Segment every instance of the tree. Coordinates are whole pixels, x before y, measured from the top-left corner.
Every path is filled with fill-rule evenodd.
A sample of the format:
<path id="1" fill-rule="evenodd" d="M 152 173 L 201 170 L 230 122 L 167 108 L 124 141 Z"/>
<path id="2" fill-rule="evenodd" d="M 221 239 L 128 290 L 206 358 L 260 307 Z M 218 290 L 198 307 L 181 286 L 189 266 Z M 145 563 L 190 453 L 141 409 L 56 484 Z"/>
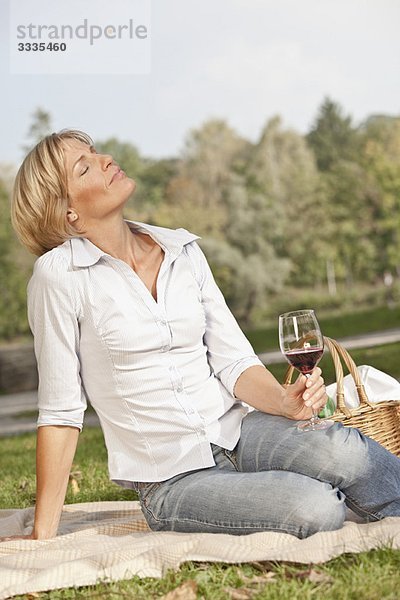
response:
<path id="1" fill-rule="evenodd" d="M 26 155 L 38 142 L 46 136 L 50 134 L 52 129 L 51 122 L 51 115 L 42 108 L 38 107 L 32 114 L 32 122 L 28 131 L 28 143 L 22 147 Z"/>
<path id="2" fill-rule="evenodd" d="M 307 136 L 308 143 L 314 151 L 318 167 L 320 171 L 329 171 L 339 160 L 354 160 L 359 146 L 357 129 L 353 127 L 351 116 L 345 116 L 342 109 L 339 104 L 334 102 L 326 97 L 319 110 L 315 122 Z"/>
<path id="3" fill-rule="evenodd" d="M 367 175 L 365 179 L 366 195 L 371 216 L 371 237 L 376 248 L 375 267 L 375 273 L 382 277 L 385 272 L 390 271 L 400 275 L 400 118 L 388 117 L 380 115 L 368 119 L 360 128 L 363 135 L 363 148 L 361 159 L 365 171 Z"/>
<path id="4" fill-rule="evenodd" d="M 226 225 L 226 208 L 224 200 L 226 185 L 228 184 L 233 163 L 242 150 L 244 142 L 223 120 L 211 120 L 203 124 L 200 128 L 190 131 L 186 139 L 184 148 L 181 156 L 174 166 L 175 173 L 164 187 L 165 195 L 164 202 L 160 204 L 155 216 L 159 223 L 171 227 L 179 225 L 195 231 L 199 234 L 216 239 L 223 239 Z"/>
<path id="5" fill-rule="evenodd" d="M 9 199 L 9 194 L 3 181 L 0 178 L 0 214 L 4 216 L 0 221 L 0 338 L 5 339 L 9 339 L 21 333 L 25 333 L 28 329 L 26 313 L 26 285 L 28 274 L 28 269 L 19 268 L 16 261 L 14 252 L 17 245 L 17 241 L 11 226 Z"/>
<path id="6" fill-rule="evenodd" d="M 365 279 L 371 276 L 375 252 L 373 244 L 368 234 L 371 230 L 371 214 L 366 199 L 366 173 L 360 161 L 362 138 L 358 129 L 352 125 L 351 117 L 346 115 L 338 104 L 326 98 L 320 108 L 314 125 L 307 137 L 307 141 L 314 152 L 318 167 L 322 175 L 323 188 L 326 196 L 325 207 L 328 227 L 325 232 L 330 244 L 330 254 L 326 262 L 327 278 L 331 283 L 331 290 L 335 289 L 335 278 L 346 282 L 347 286 L 352 286 L 355 280 Z"/>
<path id="7" fill-rule="evenodd" d="M 143 160 L 142 168 L 140 174 L 140 188 L 138 191 L 144 199 L 146 197 L 147 202 L 156 205 L 163 201 L 166 193 L 166 190 L 171 180 L 177 175 L 178 159 L 172 158 L 168 159 L 155 160 L 147 159 Z"/>
<path id="8" fill-rule="evenodd" d="M 271 245 L 279 256 L 286 259 L 286 269 L 282 267 L 283 274 L 287 276 L 287 266 L 290 262 L 290 283 L 302 285 L 312 284 L 323 276 L 326 261 L 330 251 L 326 236 L 329 235 L 329 221 L 326 216 L 326 198 L 321 180 L 316 167 L 314 157 L 302 136 L 293 131 L 283 129 L 280 117 L 275 117 L 266 124 L 257 143 L 250 154 L 246 171 L 249 193 L 254 199 L 254 208 L 256 217 L 255 230 L 259 238 Z"/>
<path id="9" fill-rule="evenodd" d="M 258 311 L 265 306 L 268 295 L 280 291 L 288 271 L 288 260 L 278 257 L 266 231 L 269 225 L 269 208 L 261 194 L 255 194 L 247 188 L 245 178 L 237 174 L 232 174 L 230 182 L 226 189 L 227 221 L 224 240 L 212 240 L 208 237 L 201 241 L 227 300 L 234 313 L 244 326 L 248 326 L 253 320 L 256 308 Z"/>
<path id="10" fill-rule="evenodd" d="M 366 171 L 361 164 L 354 162 L 339 161 L 325 176 L 328 200 L 327 214 L 331 225 L 330 229 L 331 235 L 329 240 L 333 250 L 332 254 L 337 278 L 345 282 L 347 287 L 352 287 L 356 281 L 371 281 L 374 276 L 374 270 L 377 251 L 373 231 L 373 218 L 371 206 L 368 200 L 368 179 Z"/>

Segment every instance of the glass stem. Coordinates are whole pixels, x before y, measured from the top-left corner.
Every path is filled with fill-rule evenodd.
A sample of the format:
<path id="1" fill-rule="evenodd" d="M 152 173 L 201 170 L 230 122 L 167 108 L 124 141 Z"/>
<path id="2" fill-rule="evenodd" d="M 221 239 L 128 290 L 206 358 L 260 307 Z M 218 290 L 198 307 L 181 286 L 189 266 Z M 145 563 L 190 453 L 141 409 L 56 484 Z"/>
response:
<path id="1" fill-rule="evenodd" d="M 312 427 L 319 421 L 320 421 L 317 411 L 313 408 L 312 409 L 312 415 L 310 418 L 311 427 Z M 306 373 L 305 375 L 308 379 L 311 375 L 311 373 Z"/>
<path id="2" fill-rule="evenodd" d="M 319 417 L 317 412 L 313 409 L 312 410 L 312 415 L 310 419 L 310 421 L 313 425 L 314 424 L 318 421 L 319 421 Z"/>

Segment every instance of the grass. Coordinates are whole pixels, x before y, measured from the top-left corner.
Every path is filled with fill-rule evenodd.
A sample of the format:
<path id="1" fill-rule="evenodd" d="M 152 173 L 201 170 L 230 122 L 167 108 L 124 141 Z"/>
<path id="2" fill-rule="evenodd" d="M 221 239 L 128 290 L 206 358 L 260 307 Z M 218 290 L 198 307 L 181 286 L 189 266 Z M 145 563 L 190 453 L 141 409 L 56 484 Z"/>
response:
<path id="1" fill-rule="evenodd" d="M 124 489 L 109 481 L 107 470 L 107 456 L 102 433 L 100 429 L 86 427 L 80 436 L 77 450 L 71 472 L 79 487 L 79 493 L 74 493 L 72 486 L 68 487 L 66 503 L 87 502 L 113 500 L 129 500 L 136 499 L 135 493 Z M 0 440 L 0 454 L 2 458 L 2 484 L 0 488 L 0 508 L 21 508 L 32 506 L 35 501 L 35 452 L 36 436 L 33 432 L 15 437 L 7 437 Z"/>
<path id="2" fill-rule="evenodd" d="M 279 563 L 254 563 L 234 565 L 189 562 L 182 565 L 178 572 L 168 571 L 162 579 L 144 578 L 133 577 L 129 580 L 74 589 L 68 589 L 39 594 L 35 597 L 51 600 L 68 599 L 127 599 L 150 600 L 162 597 L 173 590 L 177 590 L 173 600 L 191 600 L 195 598 L 207 600 L 245 600 L 251 598 L 255 600 L 310 600 L 314 599 L 335 600 L 394 600 L 399 598 L 398 591 L 400 587 L 400 552 L 387 549 L 380 549 L 356 555 L 343 555 L 323 565 L 310 566 Z M 28 596 L 17 596 L 16 598 L 28 599 Z"/>
<path id="3" fill-rule="evenodd" d="M 299 565 L 284 563 L 251 563 L 239 565 L 229 565 L 221 563 L 185 563 L 177 572 L 168 571 L 162 579 L 132 577 L 125 581 L 106 583 L 75 589 L 56 590 L 35 595 L 43 600 L 100 598 L 113 599 L 131 598 L 149 600 L 161 597 L 180 586 L 184 586 L 175 600 L 197 598 L 207 600 L 238 600 L 252 598 L 256 600 L 304 600 L 318 598 L 329 600 L 363 599 L 374 600 L 399 598 L 400 584 L 400 551 L 383 548 L 365 553 L 341 556 L 322 565 Z M 102 433 L 99 428 L 87 428 L 81 433 L 71 475 L 79 485 L 79 492 L 74 484 L 69 486 L 66 498 L 67 503 L 86 502 L 104 500 L 131 500 L 137 498 L 134 492 L 120 488 L 108 480 L 106 454 Z M 35 501 L 34 465 L 35 461 L 35 434 L 0 439 L 0 454 L 2 458 L 2 484 L 0 488 L 0 508 L 18 508 L 32 506 Z M 31 600 L 33 596 L 26 595 L 17 597 Z"/>
<path id="4" fill-rule="evenodd" d="M 317 598 L 325 600 L 394 600 L 400 597 L 400 551 L 383 548 L 364 553 L 343 555 L 322 565 L 299 565 L 284 563 L 252 563 L 237 565 L 218 563 L 185 563 L 177 572 L 168 571 L 162 579 L 133 577 L 129 580 L 79 588 L 56 590 L 35 595 L 42 600 L 81 599 L 127 599 L 150 600 L 161 597 L 176 590 L 175 600 L 197 598 L 207 600 L 310 600 Z M 108 480 L 106 451 L 101 430 L 97 428 L 85 428 L 80 437 L 71 475 L 75 482 L 68 487 L 66 503 L 87 502 L 103 500 L 136 500 L 135 493 L 118 487 Z M 35 505 L 35 434 L 25 435 L 0 439 L 2 482 L 0 489 L 0 508 L 21 508 Z M 400 311 L 382 308 L 336 317 L 320 319 L 324 334 L 337 338 L 396 327 L 400 327 Z M 352 351 L 356 364 L 371 364 L 400 379 L 400 343 Z M 277 325 L 247 332 L 257 352 L 277 348 Z M 325 356 L 321 362 L 327 384 L 334 379 L 333 367 L 329 356 Z M 282 381 L 286 370 L 286 363 L 268 366 L 276 377 Z M 18 599 L 31 600 L 33 595 L 17 596 Z"/>
<path id="5" fill-rule="evenodd" d="M 400 380 L 400 362 L 398 358 L 400 355 L 400 343 L 392 343 L 363 349 L 351 350 L 351 355 L 357 366 L 358 365 L 368 364 L 387 373 Z M 325 354 L 320 363 L 326 384 L 331 383 L 336 380 L 333 363 L 329 354 Z M 279 381 L 283 382 L 288 365 L 283 359 L 282 363 L 267 365 L 268 368 Z M 344 373 L 347 374 L 345 369 Z"/>
<path id="6" fill-rule="evenodd" d="M 355 312 L 333 316 L 318 316 L 323 333 L 327 336 L 337 339 L 363 333 L 368 333 L 400 327 L 400 307 L 390 309 L 386 307 L 380 307 L 365 311 Z M 245 331 L 246 335 L 252 344 L 257 353 L 279 348 L 278 331 L 278 314 L 275 321 L 277 322 L 266 327 L 262 327 Z"/>

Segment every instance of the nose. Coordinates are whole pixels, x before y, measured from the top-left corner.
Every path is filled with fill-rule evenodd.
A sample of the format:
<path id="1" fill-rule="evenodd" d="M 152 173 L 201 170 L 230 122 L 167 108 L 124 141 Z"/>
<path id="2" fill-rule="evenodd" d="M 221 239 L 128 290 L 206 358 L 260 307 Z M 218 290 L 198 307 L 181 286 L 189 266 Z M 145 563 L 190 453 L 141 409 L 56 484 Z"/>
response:
<path id="1" fill-rule="evenodd" d="M 113 157 L 110 155 L 106 154 L 102 154 L 100 155 L 100 159 L 101 165 L 103 170 L 107 170 L 108 167 L 113 164 Z"/>

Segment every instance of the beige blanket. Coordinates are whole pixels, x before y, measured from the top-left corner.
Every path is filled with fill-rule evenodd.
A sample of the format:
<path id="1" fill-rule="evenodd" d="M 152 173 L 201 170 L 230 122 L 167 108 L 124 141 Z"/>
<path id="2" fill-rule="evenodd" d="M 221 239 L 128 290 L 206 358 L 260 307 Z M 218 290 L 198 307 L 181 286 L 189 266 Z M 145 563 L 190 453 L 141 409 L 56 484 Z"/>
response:
<path id="1" fill-rule="evenodd" d="M 65 506 L 57 538 L 43 541 L 25 540 L 0 543 L 0 599 L 6 598 L 13 595 L 66 587 L 87 585 L 102 581 L 127 579 L 134 575 L 141 577 L 161 577 L 168 568 L 176 569 L 187 560 L 237 563 L 249 561 L 280 560 L 307 563 L 321 563 L 345 552 L 359 552 L 382 546 L 400 547 L 400 518 L 388 518 L 376 523 L 366 524 L 346 521 L 344 527 L 338 531 L 318 533 L 304 540 L 299 540 L 291 535 L 278 533 L 256 533 L 245 536 L 233 536 L 218 534 L 155 533 L 148 530 L 138 502 L 111 502 L 85 503 Z M 33 508 L 18 510 L 0 510 L 0 535 L 30 533 L 33 521 Z"/>

